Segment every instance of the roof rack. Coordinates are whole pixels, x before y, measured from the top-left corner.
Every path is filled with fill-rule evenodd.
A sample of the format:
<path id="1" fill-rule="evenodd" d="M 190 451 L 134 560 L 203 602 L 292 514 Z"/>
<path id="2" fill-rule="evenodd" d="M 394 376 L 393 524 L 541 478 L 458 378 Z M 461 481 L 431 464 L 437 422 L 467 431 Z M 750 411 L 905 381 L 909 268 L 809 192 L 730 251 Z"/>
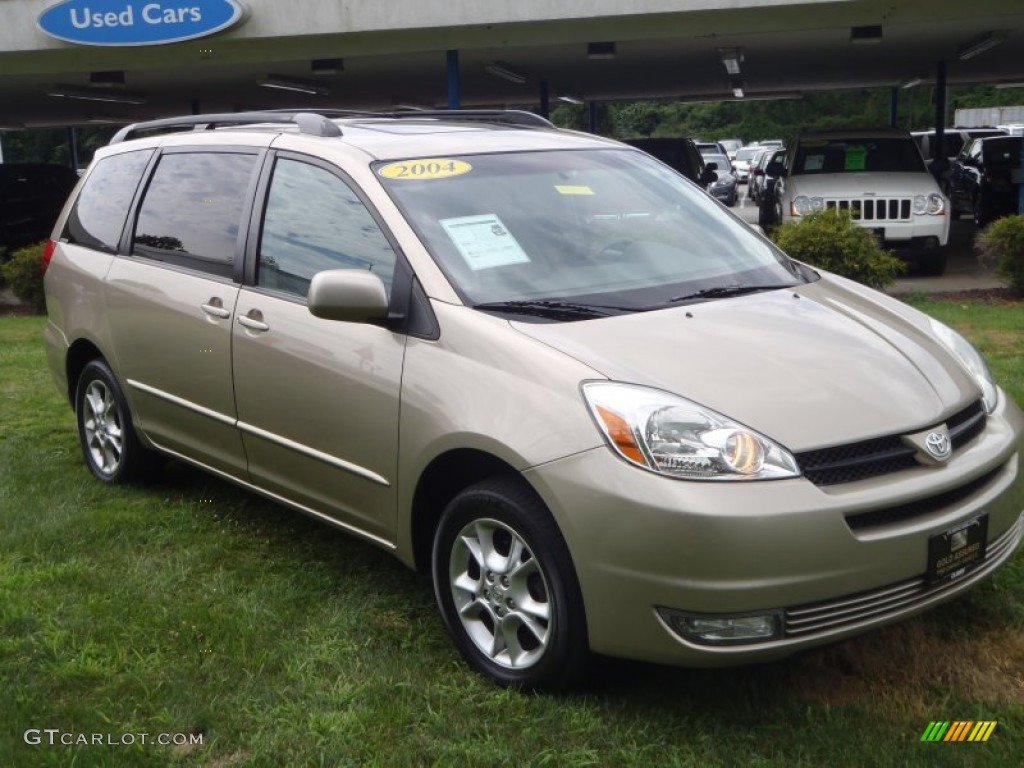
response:
<path id="1" fill-rule="evenodd" d="M 145 132 L 158 131 L 164 129 L 190 129 L 194 131 L 211 130 L 220 126 L 265 123 L 296 124 L 301 133 L 317 136 L 328 137 L 342 136 L 342 132 L 338 125 L 320 114 L 309 112 L 297 112 L 293 110 L 288 112 L 270 111 L 259 111 L 218 114 L 192 115 L 148 121 L 128 125 L 117 132 L 110 141 L 110 144 L 120 143 Z"/>
<path id="2" fill-rule="evenodd" d="M 469 109 L 465 110 L 405 110 L 377 113 L 376 116 L 381 117 L 407 119 L 422 119 L 420 118 L 459 121 L 486 122 L 526 127 L 549 128 L 555 128 L 554 124 L 545 118 L 532 112 L 521 110 L 487 109 Z"/>
<path id="3" fill-rule="evenodd" d="M 485 122 L 528 127 L 555 128 L 554 124 L 537 114 L 523 110 L 493 109 L 467 109 L 463 110 L 441 109 L 405 109 L 382 111 L 328 108 L 315 110 L 320 115 L 337 118 L 351 118 L 420 119 Z M 273 113 L 295 111 L 271 109 L 266 111 Z"/>

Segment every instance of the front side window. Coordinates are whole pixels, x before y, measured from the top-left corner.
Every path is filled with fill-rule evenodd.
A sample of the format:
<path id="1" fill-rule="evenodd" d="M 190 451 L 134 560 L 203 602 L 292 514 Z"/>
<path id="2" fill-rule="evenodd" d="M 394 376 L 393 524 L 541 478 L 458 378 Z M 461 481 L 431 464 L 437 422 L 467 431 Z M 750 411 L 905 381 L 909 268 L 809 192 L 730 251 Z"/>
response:
<path id="1" fill-rule="evenodd" d="M 696 292 L 740 285 L 792 285 L 803 281 L 794 265 L 777 249 L 723 209 L 709 195 L 653 159 L 632 150 L 598 149 L 590 150 L 521 152 L 378 163 L 375 172 L 466 303 L 530 301 L 584 302 L 612 312 L 652 309 L 678 302 Z"/>
<path id="2" fill-rule="evenodd" d="M 244 201 L 256 163 L 256 155 L 226 152 L 196 152 L 192 153 L 169 153 L 160 158 L 143 200 L 135 229 L 132 253 L 227 277 L 233 273 Z"/>
<path id="3" fill-rule="evenodd" d="M 343 180 L 324 168 L 287 158 L 279 158 L 274 167 L 261 233 L 256 283 L 260 286 L 305 297 L 312 277 L 321 270 L 352 269 L 369 270 L 380 276 L 389 293 L 396 259 L 395 252 L 365 205 Z"/>
<path id="4" fill-rule="evenodd" d="M 154 150 L 141 150 L 115 154 L 99 160 L 86 181 L 70 214 L 64 235 L 68 242 L 112 253 L 116 252 L 133 197 Z"/>

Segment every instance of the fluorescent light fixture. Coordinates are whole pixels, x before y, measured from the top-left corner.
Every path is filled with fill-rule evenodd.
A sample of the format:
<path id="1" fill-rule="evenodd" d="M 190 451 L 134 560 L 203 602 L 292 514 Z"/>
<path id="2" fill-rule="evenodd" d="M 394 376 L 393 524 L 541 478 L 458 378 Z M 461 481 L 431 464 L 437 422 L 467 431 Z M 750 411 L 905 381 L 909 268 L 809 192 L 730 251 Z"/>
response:
<path id="1" fill-rule="evenodd" d="M 565 103 L 577 105 L 583 104 L 584 100 L 578 97 L 567 94 L 561 94 L 556 97 L 557 100 Z"/>
<path id="2" fill-rule="evenodd" d="M 915 75 L 904 79 L 898 85 L 903 89 L 907 89 L 912 88 L 922 83 L 925 78 L 923 75 Z"/>
<path id="3" fill-rule="evenodd" d="M 106 90 L 64 85 L 56 85 L 48 91 L 48 95 L 52 97 L 67 98 L 79 100 L 136 105 L 141 105 L 146 103 L 145 97 L 140 94 L 135 94 L 124 92 L 111 92 Z"/>
<path id="4" fill-rule="evenodd" d="M 324 96 L 329 95 L 330 91 L 325 87 L 311 82 L 294 79 L 279 75 L 270 74 L 262 81 L 258 83 L 260 86 L 270 88 L 302 93 L 310 95 L 315 95 Z"/>
<path id="5" fill-rule="evenodd" d="M 616 55 L 616 43 L 611 41 L 604 42 L 594 42 L 588 43 L 587 53 L 588 59 L 613 59 Z"/>
<path id="6" fill-rule="evenodd" d="M 310 64 L 312 74 L 317 75 L 333 75 L 344 70 L 343 59 L 313 59 Z"/>
<path id="7" fill-rule="evenodd" d="M 962 45 L 957 51 L 957 55 L 960 60 L 968 60 L 975 57 L 988 50 L 999 45 L 1005 41 L 1006 35 L 1000 32 L 988 32 Z"/>
<path id="8" fill-rule="evenodd" d="M 883 38 L 882 25 L 851 26 L 850 35 L 850 43 L 855 44 L 877 44 L 881 42 Z"/>
<path id="9" fill-rule="evenodd" d="M 729 75 L 738 75 L 740 72 L 740 64 L 745 59 L 741 48 L 719 48 L 718 53 L 726 70 Z"/>
<path id="10" fill-rule="evenodd" d="M 734 97 L 738 99 L 744 98 L 744 94 L 745 82 L 740 79 L 733 79 L 730 84 L 732 91 Z"/>
<path id="11" fill-rule="evenodd" d="M 122 88 L 125 84 L 125 78 L 124 71 L 120 70 L 112 71 L 99 71 L 90 73 L 89 78 L 90 85 L 94 86 L 116 88 Z"/>
<path id="12" fill-rule="evenodd" d="M 526 76 L 516 71 L 509 68 L 506 64 L 499 62 L 494 62 L 485 66 L 485 72 L 494 76 L 516 84 L 525 84 L 527 80 Z"/>

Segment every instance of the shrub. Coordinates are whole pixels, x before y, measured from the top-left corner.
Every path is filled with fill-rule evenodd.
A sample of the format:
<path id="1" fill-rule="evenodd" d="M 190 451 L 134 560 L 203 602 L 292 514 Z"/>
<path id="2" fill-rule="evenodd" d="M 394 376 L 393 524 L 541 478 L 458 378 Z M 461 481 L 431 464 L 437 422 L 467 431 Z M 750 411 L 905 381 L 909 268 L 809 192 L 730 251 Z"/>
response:
<path id="1" fill-rule="evenodd" d="M 1024 294 L 1024 215 L 1012 215 L 995 220 L 980 232 L 975 243 L 975 250 L 980 263 L 1004 279 L 1018 293 Z"/>
<path id="2" fill-rule="evenodd" d="M 46 310 L 41 263 L 41 257 L 45 242 L 41 242 L 21 248 L 13 252 L 8 260 L 0 266 L 0 277 L 13 291 L 17 297 L 40 313 Z"/>
<path id="3" fill-rule="evenodd" d="M 7 249 L 0 245 L 0 290 L 3 290 L 6 286 L 6 282 L 4 275 L 3 267 L 7 260 Z"/>
<path id="4" fill-rule="evenodd" d="M 881 288 L 891 283 L 905 268 L 905 263 L 879 246 L 870 232 L 854 223 L 849 211 L 826 209 L 803 217 L 798 221 L 790 221 L 776 228 L 771 234 L 775 243 L 793 258 L 849 278 L 875 288 Z"/>

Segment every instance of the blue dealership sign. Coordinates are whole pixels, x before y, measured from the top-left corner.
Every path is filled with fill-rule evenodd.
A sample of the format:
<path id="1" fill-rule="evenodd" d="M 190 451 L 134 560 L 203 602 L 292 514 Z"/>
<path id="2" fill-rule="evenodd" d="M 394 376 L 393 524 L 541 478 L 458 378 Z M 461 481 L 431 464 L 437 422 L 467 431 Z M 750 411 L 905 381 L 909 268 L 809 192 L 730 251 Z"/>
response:
<path id="1" fill-rule="evenodd" d="M 64 0 L 43 11 L 38 18 L 38 26 L 47 35 L 66 41 L 85 45 L 106 46 L 142 46 L 178 42 L 215 34 L 241 21 L 247 14 L 246 8 L 237 0 Z"/>

